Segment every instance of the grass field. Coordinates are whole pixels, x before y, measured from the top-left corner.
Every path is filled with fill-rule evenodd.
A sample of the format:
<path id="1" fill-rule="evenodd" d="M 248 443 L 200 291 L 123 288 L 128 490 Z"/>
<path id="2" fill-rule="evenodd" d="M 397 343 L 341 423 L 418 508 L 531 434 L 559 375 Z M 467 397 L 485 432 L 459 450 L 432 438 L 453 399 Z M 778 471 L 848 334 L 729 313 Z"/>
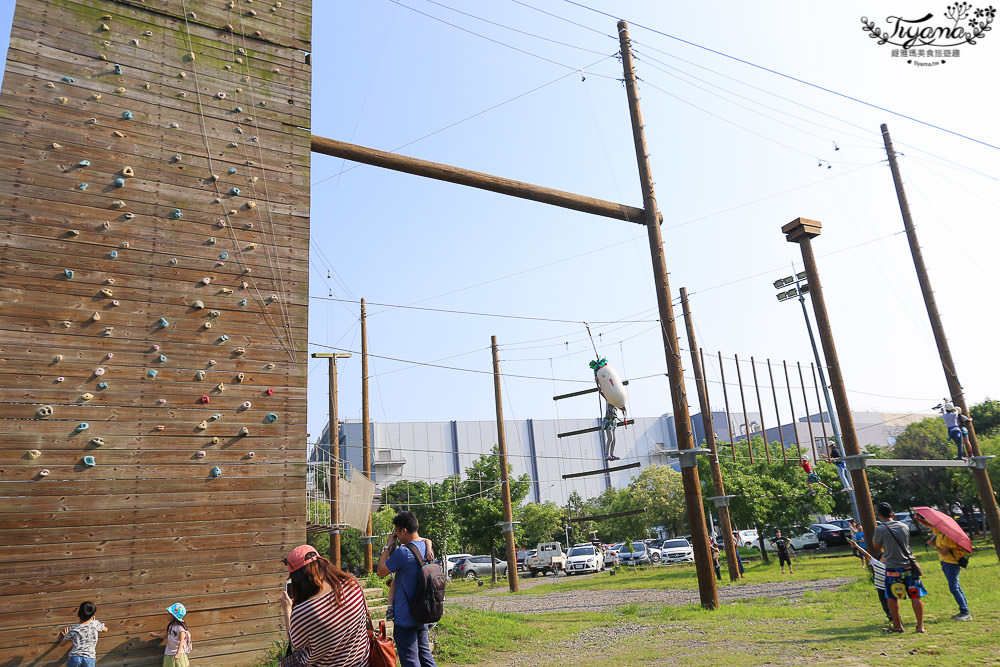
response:
<path id="1" fill-rule="evenodd" d="M 753 598 L 726 604 L 711 612 L 697 605 L 677 606 L 630 604 L 604 614 L 554 613 L 530 614 L 500 614 L 451 606 L 433 633 L 438 664 L 529 665 L 555 662 L 562 665 L 630 665 L 665 664 L 703 665 L 816 664 L 878 665 L 1000 664 L 1000 586 L 996 585 L 1000 569 L 991 546 L 977 540 L 977 553 L 961 577 L 974 620 L 960 623 L 949 618 L 958 611 L 934 554 L 917 548 L 929 594 L 925 600 L 927 634 L 914 634 L 914 617 L 908 601 L 902 604 L 905 635 L 884 635 L 884 618 L 866 570 L 845 551 L 800 554 L 794 575 L 782 575 L 775 562 L 749 564 L 744 582 L 758 584 L 792 579 L 817 580 L 838 577 L 856 577 L 855 582 L 837 589 L 807 594 L 799 600 Z M 668 566 L 583 578 L 559 577 L 519 594 L 531 595 L 578 590 L 599 597 L 603 589 L 697 589 L 694 566 Z M 468 582 L 455 582 L 448 595 L 454 599 L 484 590 Z M 729 583 L 724 567 L 722 586 L 741 586 Z"/>

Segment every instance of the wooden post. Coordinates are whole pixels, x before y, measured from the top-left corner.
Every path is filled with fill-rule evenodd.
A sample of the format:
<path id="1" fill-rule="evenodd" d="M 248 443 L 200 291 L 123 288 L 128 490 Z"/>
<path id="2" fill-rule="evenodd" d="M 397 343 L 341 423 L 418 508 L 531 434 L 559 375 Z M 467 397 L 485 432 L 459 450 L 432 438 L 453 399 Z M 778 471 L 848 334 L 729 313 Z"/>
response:
<path id="1" fill-rule="evenodd" d="M 723 389 L 727 423 L 727 429 L 732 451 L 732 456 L 734 463 L 737 458 L 736 453 L 735 438 L 733 432 L 733 426 L 728 398 L 728 393 L 725 378 L 723 361 L 721 351 L 718 351 L 718 356 L 720 367 L 720 376 Z"/>
<path id="2" fill-rule="evenodd" d="M 618 26 L 625 82 L 628 99 L 633 136 L 644 202 L 644 215 L 653 266 L 654 281 L 666 357 L 678 449 L 694 449 L 680 353 L 659 224 L 659 216 L 637 92 L 637 85 L 626 21 L 619 21 Z M 697 467 L 684 467 L 682 462 L 682 473 L 689 525 L 691 531 L 701 604 L 706 608 L 715 609 L 719 603 L 713 568 Z"/>
<path id="3" fill-rule="evenodd" d="M 938 351 L 940 360 L 952 402 L 968 416 L 969 410 L 953 359 L 918 241 L 909 208 L 896 157 L 886 123 L 882 124 L 881 129 L 907 238 L 923 298 Z M 996 555 L 1000 560 L 1000 512 L 986 468 L 975 468 L 973 472 L 980 497 L 981 507 L 988 520 Z M 972 455 L 982 456 L 973 423 L 969 422 L 968 429 Z"/>
<path id="4" fill-rule="evenodd" d="M 815 439 L 811 419 L 811 414 L 808 407 L 808 396 L 804 382 L 801 362 L 797 362 L 798 373 L 804 402 L 804 407 L 807 419 L 807 424 L 814 461 L 816 456 L 815 447 Z M 799 455 L 801 458 L 802 454 L 800 449 Z"/>
<path id="5" fill-rule="evenodd" d="M 763 406 L 760 398 L 758 378 L 757 378 L 755 358 L 751 355 L 751 366 L 755 389 L 755 394 L 759 412 L 759 422 L 765 447 L 766 460 L 769 465 L 771 461 L 769 447 L 769 443 L 766 432 L 763 415 Z"/>
<path id="6" fill-rule="evenodd" d="M 787 363 L 784 359 L 783 361 L 783 366 L 787 392 L 789 401 L 791 416 L 791 420 L 797 448 L 797 457 L 801 457 L 802 453 L 800 438 L 798 434 L 791 387 L 788 374 Z"/>
<path id="7" fill-rule="evenodd" d="M 820 383 L 817 378 L 816 367 L 814 363 L 810 363 L 811 370 L 814 382 L 814 386 L 816 393 L 822 431 L 824 438 L 825 448 L 828 453 L 829 450 L 829 438 L 825 423 L 823 408 L 823 402 L 820 393 Z M 813 458 L 815 462 L 819 460 L 815 445 L 815 441 L 813 441 Z M 832 423 L 834 416 L 828 409 L 827 412 Z"/>
<path id="8" fill-rule="evenodd" d="M 742 379 L 738 356 L 738 354 L 734 354 L 735 363 L 737 371 L 741 402 L 743 413 L 745 430 L 747 438 L 749 458 L 751 464 L 754 462 L 754 455 L 752 447 L 752 439 L 749 421 L 746 410 L 745 395 L 743 389 Z"/>
<path id="9" fill-rule="evenodd" d="M 334 527 L 330 532 L 330 557 L 335 566 L 341 567 L 341 527 L 339 498 L 341 461 L 339 438 L 338 403 L 337 394 L 337 358 L 348 358 L 353 355 L 346 353 L 312 353 L 312 358 L 329 358 L 329 425 L 331 464 L 328 474 L 329 479 L 327 488 L 330 497 L 332 512 L 331 521 Z"/>
<path id="10" fill-rule="evenodd" d="M 774 383 L 773 374 L 770 360 L 768 357 L 767 361 L 767 365 L 772 392 L 773 401 L 776 413 L 776 419 L 778 426 L 779 441 L 782 448 L 782 458 L 784 463 L 787 463 L 787 456 L 784 438 L 783 437 L 779 407 L 776 394 L 776 389 Z"/>
<path id="11" fill-rule="evenodd" d="M 709 458 L 711 474 L 716 495 L 725 497 L 725 489 L 718 457 L 710 404 L 701 361 L 699 354 L 692 317 L 685 287 L 680 287 L 680 294 L 684 320 L 696 383 L 706 443 L 711 452 Z M 720 527 L 723 532 L 724 545 L 727 553 L 727 566 L 731 582 L 740 579 L 735 542 L 732 533 L 732 527 L 728 505 L 717 505 Z"/>
<path id="12" fill-rule="evenodd" d="M 363 473 L 370 481 L 371 477 L 371 452 L 368 377 L 367 330 L 366 321 L 366 306 L 365 299 L 361 298 L 361 333 L 362 401 L 362 422 L 363 432 L 362 436 L 363 448 L 362 458 Z M 366 537 L 363 551 L 365 572 L 369 574 L 373 572 L 373 551 L 371 542 L 372 528 L 371 513 L 369 509 L 366 531 Z"/>
<path id="13" fill-rule="evenodd" d="M 516 548 L 514 537 L 514 524 L 510 492 L 508 465 L 503 417 L 500 372 L 499 368 L 497 339 L 494 334 L 491 339 L 494 381 L 495 399 L 502 494 L 503 519 L 502 523 L 506 552 L 508 584 L 511 592 L 518 592 L 519 588 L 518 582 Z"/>

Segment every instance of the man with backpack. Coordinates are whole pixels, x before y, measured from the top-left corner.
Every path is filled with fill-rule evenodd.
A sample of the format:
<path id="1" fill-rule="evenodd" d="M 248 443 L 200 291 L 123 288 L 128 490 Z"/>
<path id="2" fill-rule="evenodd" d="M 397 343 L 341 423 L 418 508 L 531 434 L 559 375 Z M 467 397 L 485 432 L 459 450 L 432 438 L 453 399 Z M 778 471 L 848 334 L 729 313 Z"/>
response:
<path id="1" fill-rule="evenodd" d="M 427 559 L 427 542 L 421 539 L 418 533 L 419 524 L 416 516 L 410 511 L 402 511 L 393 518 L 394 531 L 389 537 L 379 559 L 377 573 L 381 577 L 395 574 L 395 583 L 392 604 L 394 611 L 394 637 L 401 667 L 436 667 L 429 645 L 427 624 L 439 620 L 443 611 L 445 576 L 440 567 Z"/>

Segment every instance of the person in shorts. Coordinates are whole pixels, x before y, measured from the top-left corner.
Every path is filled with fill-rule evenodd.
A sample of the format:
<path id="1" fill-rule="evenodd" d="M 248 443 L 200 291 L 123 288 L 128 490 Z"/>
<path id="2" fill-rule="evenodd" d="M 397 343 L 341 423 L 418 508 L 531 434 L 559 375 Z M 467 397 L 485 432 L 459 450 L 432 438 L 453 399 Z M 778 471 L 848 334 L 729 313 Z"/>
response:
<path id="1" fill-rule="evenodd" d="M 785 574 L 785 563 L 787 563 L 791 574 L 795 574 L 792 565 L 790 554 L 792 548 L 789 539 L 782 536 L 781 530 L 777 530 L 773 542 L 777 551 L 779 563 L 782 573 Z"/>
<path id="2" fill-rule="evenodd" d="M 807 475 L 807 483 L 810 493 L 815 493 L 811 484 L 816 483 L 829 491 L 829 486 L 822 482 L 817 474 L 813 470 L 812 466 L 805 454 L 800 457 L 800 464 L 802 468 Z"/>
<path id="3" fill-rule="evenodd" d="M 874 546 L 882 549 L 886 569 L 885 580 L 885 589 L 893 622 L 891 628 L 885 628 L 886 632 L 904 633 L 899 606 L 899 601 L 909 597 L 916 617 L 916 632 L 921 633 L 925 632 L 923 620 L 924 610 L 921 598 L 928 594 L 920 579 L 911 569 L 910 564 L 913 555 L 909 547 L 909 529 L 907 525 L 893 519 L 893 507 L 888 502 L 881 502 L 876 509 L 880 521 L 871 540 Z"/>

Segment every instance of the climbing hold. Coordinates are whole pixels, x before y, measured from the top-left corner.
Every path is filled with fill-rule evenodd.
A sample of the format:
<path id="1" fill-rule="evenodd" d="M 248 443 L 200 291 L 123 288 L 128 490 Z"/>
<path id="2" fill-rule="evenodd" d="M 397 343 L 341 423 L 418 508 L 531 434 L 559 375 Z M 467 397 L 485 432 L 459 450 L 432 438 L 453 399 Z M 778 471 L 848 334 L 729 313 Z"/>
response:
<path id="1" fill-rule="evenodd" d="M 176 154 L 171 158 L 171 162 L 179 162 L 182 160 L 182 156 L 180 154 Z"/>
<path id="2" fill-rule="evenodd" d="M 168 264 L 173 265 L 177 265 L 179 260 L 175 257 L 173 258 L 171 258 L 168 262 Z"/>
<path id="3" fill-rule="evenodd" d="M 200 283 L 204 285 L 208 285 L 212 282 L 212 278 L 210 277 L 206 277 L 202 279 L 201 279 Z"/>
<path id="4" fill-rule="evenodd" d="M 123 70 L 121 65 L 119 64 L 115 64 L 113 65 L 114 73 L 119 75 L 123 75 Z"/>
<path id="5" fill-rule="evenodd" d="M 102 367 L 98 367 L 93 370 L 93 375 L 98 377 L 102 376 L 106 373 L 106 369 Z"/>
<path id="6" fill-rule="evenodd" d="M 69 279 L 72 279 L 74 276 L 74 271 L 73 271 L 69 269 L 64 269 L 64 276 Z"/>
<path id="7" fill-rule="evenodd" d="M 122 170 L 122 175 L 126 177 L 131 177 L 135 176 L 133 168 L 130 166 L 125 166 Z"/>
<path id="8" fill-rule="evenodd" d="M 183 212 L 179 209 L 174 209 L 171 214 L 171 216 L 175 219 L 179 219 L 183 217 Z"/>
<path id="9" fill-rule="evenodd" d="M 183 71 L 178 73 L 179 78 L 186 78 L 187 74 Z"/>
<path id="10" fill-rule="evenodd" d="M 116 307 L 120 306 L 120 302 L 117 300 L 112 300 L 111 305 L 115 307 Z"/>
<path id="11" fill-rule="evenodd" d="M 248 274 L 252 273 L 252 269 L 249 267 L 245 267 L 242 271 L 243 274 Z"/>
<path id="12" fill-rule="evenodd" d="M 108 352 L 105 357 L 107 359 L 111 359 L 114 357 L 114 353 L 110 352 Z"/>
<path id="13" fill-rule="evenodd" d="M 110 221 L 104 221 L 102 224 L 102 228 L 104 229 L 108 229 L 112 226 L 111 225 Z"/>
<path id="14" fill-rule="evenodd" d="M 164 398 L 160 398 L 157 400 L 157 404 L 162 405 L 166 404 L 167 400 Z"/>
<path id="15" fill-rule="evenodd" d="M 63 359 L 63 355 L 61 354 L 57 354 L 53 359 L 53 363 L 58 363 L 62 361 Z"/>
<path id="16" fill-rule="evenodd" d="M 272 396 L 274 393 L 274 389 L 272 388 L 268 388 L 265 390 L 265 394 L 268 396 Z"/>
<path id="17" fill-rule="evenodd" d="M 38 459 L 41 455 L 41 451 L 36 449 L 32 449 L 27 452 L 28 458 L 33 460 Z"/>
<path id="18" fill-rule="evenodd" d="M 246 349 L 243 347 L 237 347 L 233 352 L 236 356 L 241 356 L 246 354 Z"/>
<path id="19" fill-rule="evenodd" d="M 216 93 L 216 98 L 220 99 L 224 99 L 228 96 L 227 93 L 221 91 Z"/>
<path id="20" fill-rule="evenodd" d="M 226 222 L 221 219 L 216 222 L 217 227 L 221 228 L 225 228 L 226 226 Z"/>
<path id="21" fill-rule="evenodd" d="M 126 136 L 123 132 L 116 130 L 111 133 L 116 137 L 121 138 L 125 138 Z"/>
<path id="22" fill-rule="evenodd" d="M 228 258 L 228 252 L 222 252 L 220 255 L 220 259 L 222 259 L 224 260 Z"/>
<path id="23" fill-rule="evenodd" d="M 101 382 L 97 384 L 97 389 L 99 390 L 103 390 L 107 389 L 109 385 L 108 384 L 107 382 Z"/>
<path id="24" fill-rule="evenodd" d="M 219 291 L 220 294 L 229 295 L 233 293 L 233 290 L 229 288 L 221 288 Z"/>
<path id="25" fill-rule="evenodd" d="M 103 333 L 101 334 L 104 336 L 110 336 L 112 335 L 113 327 L 106 327 Z M 117 302 L 115 302 L 115 305 L 117 305 Z"/>
<path id="26" fill-rule="evenodd" d="M 253 451 L 249 451 L 245 456 L 245 458 L 249 459 L 253 459 L 255 456 L 255 452 Z"/>
<path id="27" fill-rule="evenodd" d="M 75 81 L 72 77 L 68 76 L 63 76 L 61 81 L 68 83 L 72 83 Z"/>
<path id="28" fill-rule="evenodd" d="M 158 375 L 158 371 L 155 369 L 149 369 L 147 372 L 147 376 L 150 378 L 154 378 Z"/>
<path id="29" fill-rule="evenodd" d="M 273 294 L 268 297 L 268 301 L 271 303 L 277 302 L 279 299 L 277 295 Z"/>
<path id="30" fill-rule="evenodd" d="M 216 478 L 221 477 L 222 473 L 221 469 L 217 466 L 216 466 L 211 469 L 210 473 L 210 477 L 212 478 Z"/>
<path id="31" fill-rule="evenodd" d="M 239 301 L 240 306 L 246 306 L 248 302 L 247 299 L 241 299 L 240 303 Z"/>
<path id="32" fill-rule="evenodd" d="M 226 389 L 226 388 L 224 383 L 219 383 L 215 388 L 217 392 L 224 393 Z"/>
<path id="33" fill-rule="evenodd" d="M 192 62 L 196 60 L 196 55 L 192 52 L 188 52 L 185 56 L 187 60 Z"/>
<path id="34" fill-rule="evenodd" d="M 249 250 L 251 250 L 256 249 L 257 245 L 256 243 L 249 243 L 246 249 Z"/>
<path id="35" fill-rule="evenodd" d="M 102 23 L 100 27 L 100 30 L 103 31 L 109 31 L 112 29 L 106 24 Z"/>
<path id="36" fill-rule="evenodd" d="M 203 301 L 199 300 L 197 300 L 192 303 L 192 308 L 199 309 L 204 309 L 205 306 Z"/>
<path id="37" fill-rule="evenodd" d="M 127 203 L 122 200 L 118 199 L 112 201 L 112 207 L 117 208 L 125 208 Z"/>
<path id="38" fill-rule="evenodd" d="M 102 99 L 102 95 L 99 93 L 94 93 L 91 98 L 95 101 L 99 101 Z"/>
<path id="39" fill-rule="evenodd" d="M 217 363 L 217 361 L 213 359 L 210 359 L 208 363 L 209 366 L 215 366 Z"/>
<path id="40" fill-rule="evenodd" d="M 236 377 L 236 379 L 237 383 L 241 383 L 243 382 L 245 378 L 245 374 L 243 373 L 238 373 Z"/>
<path id="41" fill-rule="evenodd" d="M 249 430 L 245 425 L 244 428 L 243 426 L 239 432 L 240 437 L 241 436 L 248 436 L 249 434 Z"/>
<path id="42" fill-rule="evenodd" d="M 107 254 L 110 258 L 114 259 L 118 257 L 118 253 L 116 250 L 112 250 Z"/>
<path id="43" fill-rule="evenodd" d="M 131 220 L 135 218 L 137 216 L 133 213 L 131 212 L 127 212 L 122 215 L 123 218 L 127 220 Z"/>
<path id="44" fill-rule="evenodd" d="M 78 424 L 75 428 L 75 432 L 81 432 L 85 430 L 89 429 L 89 424 L 85 422 L 83 422 Z"/>
<path id="45" fill-rule="evenodd" d="M 219 341 L 222 342 L 228 341 L 229 337 L 228 336 L 224 334 L 219 337 Z"/>
<path id="46" fill-rule="evenodd" d="M 210 178 L 213 182 L 217 182 L 219 180 L 219 176 L 216 174 L 211 174 Z"/>
<path id="47" fill-rule="evenodd" d="M 235 174 L 237 173 L 237 169 L 235 167 L 231 167 L 228 169 L 228 173 L 231 174 Z"/>
<path id="48" fill-rule="evenodd" d="M 93 398 L 93 394 L 88 392 L 81 395 L 81 400 L 88 401 L 92 399 Z"/>
<path id="49" fill-rule="evenodd" d="M 198 380 L 202 380 L 204 379 L 206 374 L 204 370 L 200 370 L 196 372 L 195 378 Z"/>
<path id="50" fill-rule="evenodd" d="M 42 469 L 38 474 L 39 477 L 45 477 L 49 476 L 50 472 L 48 469 Z"/>
<path id="51" fill-rule="evenodd" d="M 200 401 L 202 404 L 206 404 L 210 402 L 210 398 L 208 395 L 205 395 L 201 396 Z"/>
<path id="52" fill-rule="evenodd" d="M 243 134 L 244 132 L 242 128 L 238 126 L 236 126 L 235 128 L 234 126 L 234 131 L 238 134 Z M 241 92 L 241 89 L 237 89 L 237 92 Z"/>
<path id="53" fill-rule="evenodd" d="M 274 413 L 268 413 L 265 418 L 266 423 L 273 423 L 278 420 L 278 416 Z"/>
<path id="54" fill-rule="evenodd" d="M 211 443 L 216 445 L 220 443 L 221 442 L 220 438 L 216 437 L 213 437 Z"/>
<path id="55" fill-rule="evenodd" d="M 114 180 L 114 184 L 118 187 L 123 187 L 125 184 L 125 179 L 121 177 L 119 177 Z"/>
<path id="56" fill-rule="evenodd" d="M 276 366 L 277 365 L 272 362 L 269 363 L 264 367 L 269 370 L 273 370 Z"/>
<path id="57" fill-rule="evenodd" d="M 249 209 L 253 209 L 257 206 L 255 201 L 249 201 L 247 202 L 246 203 L 246 207 Z"/>
<path id="58" fill-rule="evenodd" d="M 252 9 L 251 8 L 248 12 L 247 10 L 247 15 L 253 17 L 257 15 L 256 11 Z"/>
<path id="59" fill-rule="evenodd" d="M 157 352 L 160 348 L 161 347 L 157 344 L 153 344 L 150 349 L 155 352 L 156 350 Z"/>
<path id="60" fill-rule="evenodd" d="M 81 191 L 85 191 L 88 187 L 88 183 L 81 183 L 77 185 L 77 189 Z"/>
<path id="61" fill-rule="evenodd" d="M 131 111 L 127 110 L 122 113 L 122 118 L 126 120 L 130 120 L 133 119 L 133 114 Z"/>
<path id="62" fill-rule="evenodd" d="M 45 418 L 51 416 L 54 412 L 54 407 L 47 405 L 42 406 L 36 410 L 36 418 Z"/>
<path id="63" fill-rule="evenodd" d="M 46 85 L 47 88 L 55 88 L 55 84 L 52 82 L 47 82 Z"/>
<path id="64" fill-rule="evenodd" d="M 251 408 L 252 407 L 252 403 L 250 401 L 246 401 L 242 403 L 242 409 L 246 410 Z"/>
<path id="65" fill-rule="evenodd" d="M 60 383 L 64 381 L 65 379 L 65 378 L 61 376 L 56 378 L 56 383 Z"/>
<path id="66" fill-rule="evenodd" d="M 101 290 L 100 289 L 100 294 L 105 297 L 109 298 L 113 296 L 113 293 L 111 289 L 105 288 Z"/>
<path id="67" fill-rule="evenodd" d="M 196 427 L 200 430 L 206 430 L 208 427 L 207 421 L 201 421 Z"/>
<path id="68" fill-rule="evenodd" d="M 176 122 L 171 122 L 168 126 L 172 129 L 177 129 L 180 127 L 178 123 Z"/>
<path id="69" fill-rule="evenodd" d="M 240 194 L 240 189 L 236 187 L 232 187 L 229 193 L 235 196 Z"/>
<path id="70" fill-rule="evenodd" d="M 205 451 L 203 450 L 199 450 L 195 455 L 196 458 L 205 458 L 207 455 Z"/>
<path id="71" fill-rule="evenodd" d="M 60 144 L 56 143 L 52 143 L 50 147 L 52 149 L 60 149 L 62 146 Z"/>
<path id="72" fill-rule="evenodd" d="M 100 321 L 101 317 L 100 313 L 95 311 L 91 316 L 91 321 Z"/>
<path id="73" fill-rule="evenodd" d="M 66 97 L 61 96 L 56 98 L 57 102 L 61 105 L 64 105 L 69 101 L 67 97 Z"/>
<path id="74" fill-rule="evenodd" d="M 164 355 L 159 355 L 158 360 L 160 363 L 164 363 L 167 361 L 167 357 Z"/>
<path id="75" fill-rule="evenodd" d="M 126 90 L 127 89 L 123 87 L 119 87 L 114 91 L 118 94 L 125 94 Z M 125 117 L 123 114 L 123 118 L 128 119 L 130 119 L 130 117 Z"/>
<path id="76" fill-rule="evenodd" d="M 100 447 L 105 445 L 104 439 L 99 437 L 95 437 L 90 440 L 90 444 L 96 447 Z"/>
<path id="77" fill-rule="evenodd" d="M 130 244 L 128 243 L 130 242 L 125 241 L 121 242 L 119 247 L 125 249 L 129 248 Z"/>
<path id="78" fill-rule="evenodd" d="M 91 162 L 90 161 L 85 159 L 86 160 L 82 160 L 77 163 L 77 167 L 78 167 L 82 168 L 91 166 Z"/>
<path id="79" fill-rule="evenodd" d="M 70 321 L 63 321 L 61 324 L 62 328 L 66 329 L 71 328 L 72 324 Z"/>
<path id="80" fill-rule="evenodd" d="M 161 317 L 157 322 L 157 326 L 161 328 L 165 328 L 169 326 L 169 323 L 166 319 Z"/>
<path id="81" fill-rule="evenodd" d="M 97 119 L 95 118 L 91 118 L 84 122 L 87 124 L 95 124 L 97 123 Z"/>
<path id="82" fill-rule="evenodd" d="M 228 145 L 228 147 L 235 148 L 239 146 L 239 144 L 235 141 L 231 141 Z"/>
<path id="83" fill-rule="evenodd" d="M 94 457 L 89 455 L 83 457 L 82 461 L 84 466 L 88 467 L 93 467 L 96 465 L 96 461 Z"/>
<path id="84" fill-rule="evenodd" d="M 132 38 L 134 39 L 130 40 L 130 43 L 135 46 L 138 46 L 140 43 L 138 39 Z"/>
<path id="85" fill-rule="evenodd" d="M 212 415 L 211 418 L 212 420 L 216 420 L 221 419 L 222 415 L 217 413 L 217 414 Z"/>
<path id="86" fill-rule="evenodd" d="M 212 323 L 208 321 L 207 321 L 202 324 L 203 328 L 207 330 L 212 328 Z"/>
<path id="87" fill-rule="evenodd" d="M 161 424 L 157 424 L 159 425 L 154 426 L 154 430 L 158 431 L 162 431 L 166 430 L 166 426 Z"/>
<path id="88" fill-rule="evenodd" d="M 216 310 L 210 310 L 208 314 L 210 317 L 215 318 L 219 317 L 221 314 L 221 312 Z"/>

